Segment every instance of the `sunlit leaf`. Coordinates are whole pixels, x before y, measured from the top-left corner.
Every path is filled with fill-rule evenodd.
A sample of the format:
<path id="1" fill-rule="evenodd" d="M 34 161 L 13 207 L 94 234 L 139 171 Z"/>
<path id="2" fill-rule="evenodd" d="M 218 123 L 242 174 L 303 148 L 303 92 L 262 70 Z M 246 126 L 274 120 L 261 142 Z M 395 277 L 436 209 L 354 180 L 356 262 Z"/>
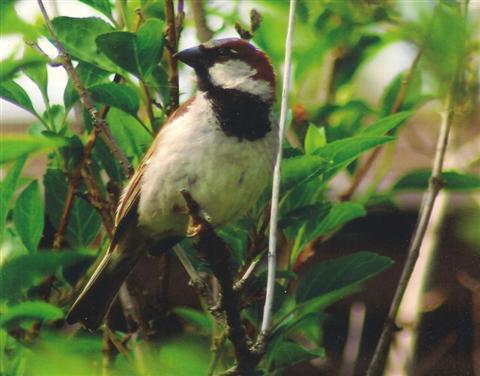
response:
<path id="1" fill-rule="evenodd" d="M 113 27 L 106 22 L 97 17 L 79 18 L 61 16 L 53 19 L 52 22 L 58 35 L 59 39 L 64 45 L 66 50 L 74 59 L 89 63 L 107 71 L 122 74 L 125 72 L 114 64 L 97 48 L 95 41 L 98 35 L 113 31 Z"/>
<path id="2" fill-rule="evenodd" d="M 23 69 L 24 70 L 32 68 L 41 66 L 45 66 L 46 58 L 39 56 L 26 56 L 21 59 L 9 59 L 1 61 L 0 80 L 3 84 L 3 81 L 14 78 L 17 72 Z"/>
<path id="3" fill-rule="evenodd" d="M 318 127 L 313 124 L 309 124 L 306 135 L 305 136 L 304 147 L 306 154 L 311 154 L 318 149 L 322 147 L 326 144 L 326 136 L 324 127 Z"/>
<path id="4" fill-rule="evenodd" d="M 23 167 L 25 162 L 25 158 L 18 158 L 10 168 L 8 172 L 1 182 L 0 185 L 0 244 L 3 237 L 10 202 L 12 199 L 15 191 L 17 187 L 21 171 Z"/>
<path id="5" fill-rule="evenodd" d="M 163 48 L 163 22 L 157 19 L 149 19 L 142 25 L 137 33 L 125 32 L 116 31 L 100 35 L 95 39 L 99 49 L 117 65 L 143 79 L 147 77 L 155 66 L 160 61 Z"/>
<path id="6" fill-rule="evenodd" d="M 109 0 L 79 0 L 82 2 L 101 12 L 102 13 L 110 19 L 114 19 L 112 17 L 112 12 L 110 2 Z"/>
<path id="7" fill-rule="evenodd" d="M 404 123 L 408 118 L 412 116 L 412 112 L 406 112 L 402 112 L 389 116 L 385 117 L 361 130 L 359 133 L 360 136 L 383 136 L 395 129 Z"/>
<path id="8" fill-rule="evenodd" d="M 66 145 L 66 139 L 59 137 L 53 137 L 33 136 L 8 134 L 9 135 L 3 135 L 0 139 L 0 163 L 2 163 L 20 158 L 29 154 L 47 150 L 60 147 Z"/>
<path id="9" fill-rule="evenodd" d="M 16 325 L 22 321 L 31 320 L 41 320 L 50 321 L 57 320 L 63 317 L 63 312 L 60 308 L 43 301 L 26 301 L 10 307 L 0 317 L 0 327 L 5 327 L 7 328 Z"/>
<path id="10" fill-rule="evenodd" d="M 36 116 L 38 116 L 34 108 L 30 98 L 24 89 L 19 85 L 15 82 L 10 80 L 11 81 L 4 81 L 0 83 L 0 97 L 26 110 Z"/>
<path id="11" fill-rule="evenodd" d="M 28 250 L 32 253 L 37 251 L 38 244 L 42 236 L 44 225 L 44 209 L 42 200 L 40 194 L 39 186 L 37 181 L 34 181 L 25 188 L 19 196 L 16 202 L 13 213 L 13 218 L 16 230 Z"/>

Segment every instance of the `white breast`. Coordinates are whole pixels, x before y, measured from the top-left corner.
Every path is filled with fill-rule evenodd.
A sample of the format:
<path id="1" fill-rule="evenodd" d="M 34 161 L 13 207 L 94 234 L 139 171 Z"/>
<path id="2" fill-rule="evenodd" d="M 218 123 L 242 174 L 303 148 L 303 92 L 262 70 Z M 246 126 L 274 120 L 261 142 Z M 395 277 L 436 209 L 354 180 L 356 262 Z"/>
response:
<path id="1" fill-rule="evenodd" d="M 210 104 L 203 93 L 199 93 L 186 112 L 161 131 L 157 149 L 148 162 L 141 184 L 141 194 L 139 206 L 139 224 L 158 236 L 174 234 L 184 234 L 188 218 L 179 212 L 179 208 L 184 208 L 185 204 L 179 191 L 185 187 L 193 197 L 210 216 L 214 225 L 219 226 L 238 218 L 252 206 L 269 181 L 273 165 L 273 158 L 277 135 L 275 130 L 270 131 L 264 138 L 254 141 L 239 141 L 237 137 L 226 136 L 220 127 L 212 111 Z"/>

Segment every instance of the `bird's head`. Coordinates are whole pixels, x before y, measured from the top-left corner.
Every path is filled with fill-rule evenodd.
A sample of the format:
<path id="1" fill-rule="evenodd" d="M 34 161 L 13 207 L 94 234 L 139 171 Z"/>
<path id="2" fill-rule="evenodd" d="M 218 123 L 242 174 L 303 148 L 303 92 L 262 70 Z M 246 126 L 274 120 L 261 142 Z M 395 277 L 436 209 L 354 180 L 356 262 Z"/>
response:
<path id="1" fill-rule="evenodd" d="M 203 91 L 223 89 L 233 89 L 257 96 L 264 102 L 273 102 L 275 94 L 275 76 L 271 63 L 265 54 L 246 41 L 238 38 L 224 38 L 210 41 L 195 47 L 189 48 L 179 52 L 175 55 L 177 59 L 194 68 L 197 76 L 199 89 Z"/>

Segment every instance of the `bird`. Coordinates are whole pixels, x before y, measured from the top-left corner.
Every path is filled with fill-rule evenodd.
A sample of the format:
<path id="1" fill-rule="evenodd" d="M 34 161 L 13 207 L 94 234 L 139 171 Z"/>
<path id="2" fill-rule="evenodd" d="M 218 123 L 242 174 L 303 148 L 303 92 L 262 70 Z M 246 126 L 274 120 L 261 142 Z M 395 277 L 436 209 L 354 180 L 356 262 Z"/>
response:
<path id="1" fill-rule="evenodd" d="M 268 55 L 245 40 L 237 38 L 224 38 L 212 40 L 176 53 L 173 57 L 194 69 L 197 83 L 197 90 L 194 96 L 181 105 L 164 123 L 121 195 L 116 214 L 114 232 L 108 250 L 66 315 L 66 321 L 70 324 L 81 322 L 88 330 L 95 330 L 101 325 L 123 283 L 138 262 L 155 243 L 155 249 L 169 249 L 186 237 L 189 217 L 180 191 L 186 190 L 209 216 L 212 227 L 217 228 L 241 218 L 255 203 L 270 181 L 278 142 L 278 126 L 274 115 L 275 93 L 275 74 Z"/>

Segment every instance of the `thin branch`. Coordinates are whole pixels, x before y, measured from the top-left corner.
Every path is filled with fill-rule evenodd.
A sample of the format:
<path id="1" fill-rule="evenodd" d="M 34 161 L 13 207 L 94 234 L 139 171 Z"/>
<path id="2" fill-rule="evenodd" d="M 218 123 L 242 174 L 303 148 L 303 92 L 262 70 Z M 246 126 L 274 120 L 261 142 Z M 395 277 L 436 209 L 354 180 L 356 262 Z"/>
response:
<path id="1" fill-rule="evenodd" d="M 378 146 L 369 155 L 364 163 L 358 168 L 353 177 L 350 185 L 345 192 L 340 195 L 341 200 L 346 201 L 350 199 L 380 154 L 383 149 L 383 146 Z M 416 55 L 409 70 L 406 74 L 401 83 L 401 86 L 390 111 L 391 115 L 398 112 L 406 97 L 411 83 L 424 49 L 422 45 L 418 50 Z"/>
<path id="2" fill-rule="evenodd" d="M 204 0 L 191 0 L 190 2 L 192 10 L 193 16 L 196 32 L 197 39 L 202 43 L 207 41 L 211 39 L 214 35 L 212 31 L 208 26 L 205 13 L 204 6 Z"/>
<path id="3" fill-rule="evenodd" d="M 284 133 L 286 126 L 288 103 L 288 95 L 290 83 L 291 69 L 291 61 L 294 21 L 296 0 L 290 0 L 288 27 L 286 39 L 284 69 L 280 116 L 279 125 L 279 135 L 273 179 L 270 219 L 268 261 L 268 270 L 266 294 L 261 331 L 256 343 L 261 344 L 260 348 L 264 347 L 265 340 L 268 336 L 272 323 L 272 311 L 275 285 L 276 263 L 276 251 L 278 212 L 279 208 L 280 178 L 280 174 L 282 155 L 282 148 Z"/>
<path id="4" fill-rule="evenodd" d="M 384 326 L 382 334 L 378 343 L 371 363 L 367 373 L 368 376 L 376 376 L 381 374 L 382 368 L 387 350 L 393 334 L 395 330 L 395 325 L 394 321 L 396 317 L 404 294 L 416 263 L 425 233 L 429 224 L 430 217 L 432 212 L 436 197 L 442 186 L 441 176 L 448 140 L 449 133 L 453 122 L 454 114 L 454 97 L 457 83 L 453 83 L 451 91 L 447 99 L 446 112 L 442 114 L 442 121 L 435 154 L 431 177 L 429 182 L 429 186 L 422 203 L 417 224 L 410 244 L 407 258 L 393 299 L 390 308 L 387 320 Z"/>
<path id="5" fill-rule="evenodd" d="M 351 376 L 355 374 L 355 366 L 357 362 L 359 353 L 360 345 L 364 328 L 364 324 L 366 312 L 365 304 L 362 302 L 356 302 L 350 307 L 350 311 L 348 335 L 343 355 L 342 364 L 340 371 L 340 376 Z"/>
<path id="6" fill-rule="evenodd" d="M 58 52 L 62 64 L 80 97 L 82 103 L 90 114 L 95 128 L 97 128 L 103 139 L 115 158 L 119 163 L 126 177 L 130 177 L 133 172 L 133 168 L 125 155 L 121 150 L 113 137 L 106 121 L 100 115 L 75 69 L 69 56 L 66 52 L 64 47 L 59 39 L 43 4 L 42 0 L 37 0 L 41 12 L 45 21 L 47 27 L 52 37 L 52 41 Z"/>
<path id="7" fill-rule="evenodd" d="M 233 345 L 237 363 L 236 368 L 241 375 L 249 376 L 253 375 L 257 362 L 256 356 L 251 352 L 247 343 L 247 336 L 241 322 L 238 295 L 233 289 L 233 279 L 230 269 L 229 260 L 230 252 L 224 241 L 215 232 L 208 220 L 208 216 L 203 212 L 201 208 L 188 191 L 182 189 L 181 193 L 187 205 L 188 213 L 190 216 L 189 233 L 198 239 L 195 245 L 199 252 L 203 254 L 217 280 L 221 288 L 221 292 L 220 309 L 225 312 L 226 320 L 228 327 L 228 336 Z"/>
<path id="8" fill-rule="evenodd" d="M 169 87 L 169 102 L 167 106 L 167 115 L 169 115 L 175 111 L 179 104 L 179 89 L 178 66 L 177 59 L 173 56 L 178 50 L 177 28 L 173 0 L 165 0 L 165 12 L 167 24 L 166 38 L 167 46 L 168 79 Z"/>

